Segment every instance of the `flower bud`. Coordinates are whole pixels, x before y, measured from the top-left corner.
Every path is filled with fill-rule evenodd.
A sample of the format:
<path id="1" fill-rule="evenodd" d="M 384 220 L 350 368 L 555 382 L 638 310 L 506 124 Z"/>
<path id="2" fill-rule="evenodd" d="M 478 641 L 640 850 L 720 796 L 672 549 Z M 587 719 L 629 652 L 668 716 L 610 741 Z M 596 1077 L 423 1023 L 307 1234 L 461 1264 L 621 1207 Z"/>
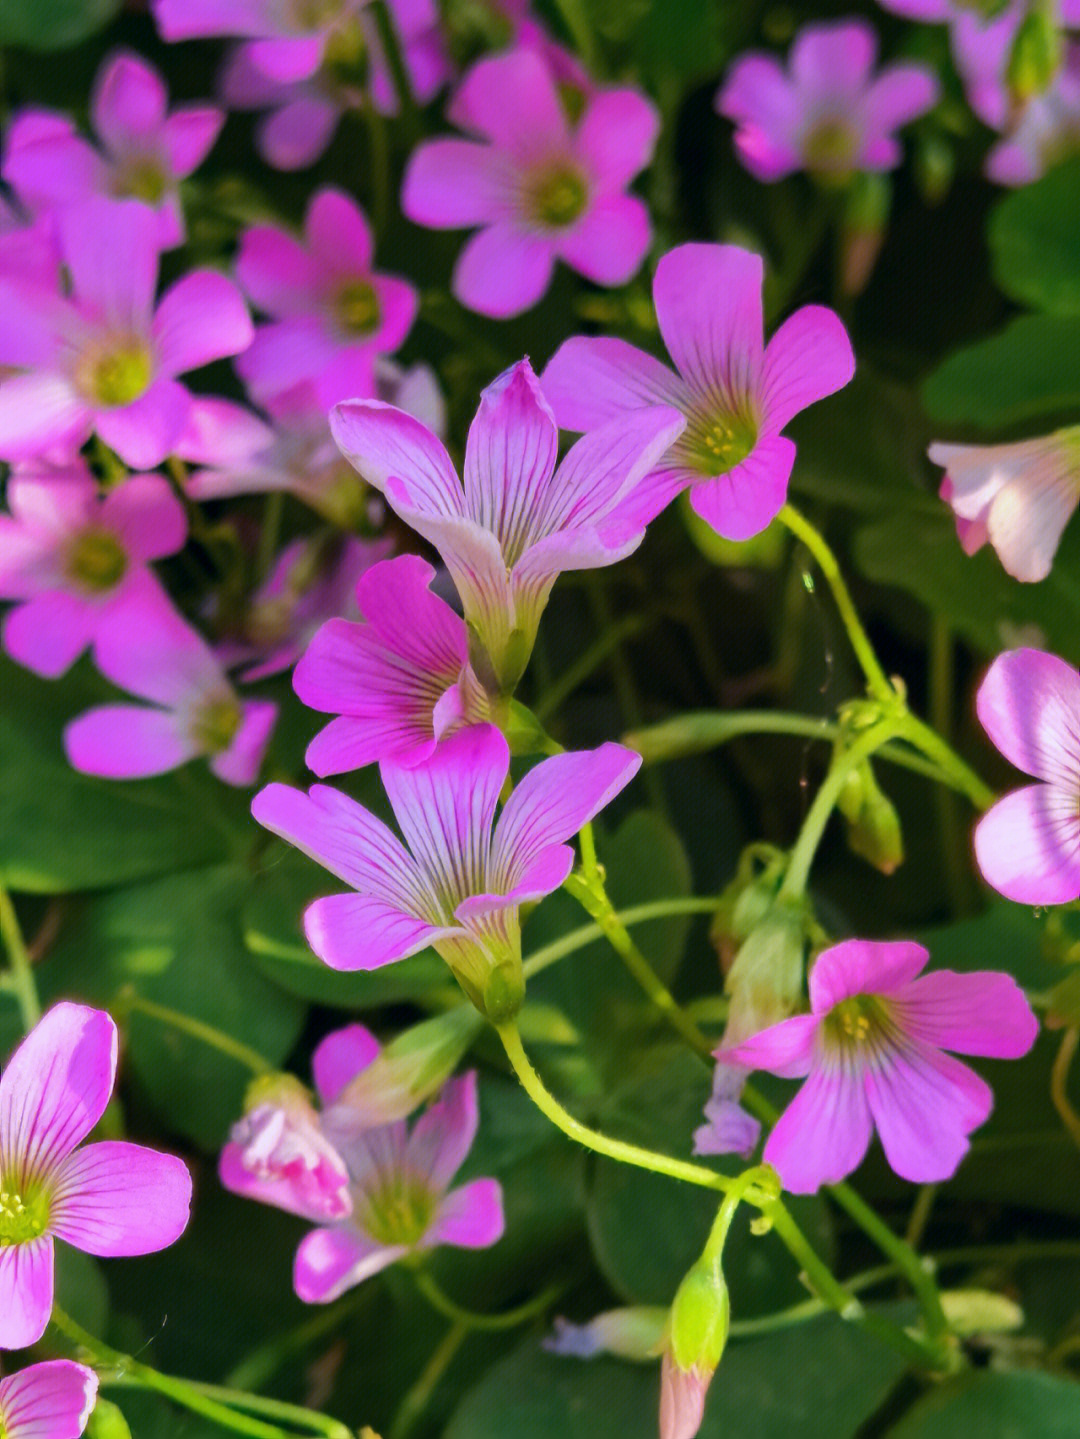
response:
<path id="1" fill-rule="evenodd" d="M 98 1396 L 87 1424 L 86 1434 L 88 1439 L 131 1439 L 131 1432 L 125 1417 L 116 1405 Z"/>
<path id="2" fill-rule="evenodd" d="M 885 238 L 892 199 L 892 183 L 888 176 L 877 173 L 862 173 L 855 178 L 846 196 L 840 236 L 841 282 L 844 293 L 853 296 L 860 294 L 868 282 Z"/>
<path id="3" fill-rule="evenodd" d="M 555 1318 L 553 1334 L 543 1341 L 543 1348 L 553 1353 L 587 1359 L 606 1353 L 632 1361 L 654 1360 L 663 1345 L 670 1312 L 659 1306 L 640 1306 L 612 1310 L 601 1313 L 584 1325 L 576 1325 L 562 1318 Z"/>
<path id="4" fill-rule="evenodd" d="M 904 856 L 903 839 L 898 815 L 891 801 L 878 786 L 870 763 L 866 762 L 849 773 L 838 801 L 838 807 L 849 823 L 848 842 L 850 849 L 885 874 L 891 874 L 902 863 Z"/>
<path id="5" fill-rule="evenodd" d="M 1053 4 L 1039 3 L 1032 6 L 1017 32 L 1009 59 L 1007 71 L 1007 81 L 1010 94 L 1018 108 L 1033 98 L 1046 92 L 1061 66 L 1064 53 L 1064 38 L 1057 22 L 1056 8 Z"/>
<path id="6" fill-rule="evenodd" d="M 707 1389 L 725 1348 L 730 1322 L 730 1302 L 728 1290 L 718 1261 L 710 1261 L 703 1258 L 689 1270 L 680 1285 L 671 1309 L 667 1345 L 662 1362 L 660 1412 L 660 1439 L 692 1439 L 701 1425 Z"/>
<path id="7" fill-rule="evenodd" d="M 798 908 L 776 904 L 752 930 L 740 948 L 726 977 L 725 990 L 730 1000 L 728 1019 L 723 1043 L 727 1048 L 791 1015 L 801 996 L 805 947 L 803 916 Z"/>
<path id="8" fill-rule="evenodd" d="M 958 1289 L 941 1292 L 941 1302 L 951 1331 L 962 1338 L 976 1334 L 1007 1333 L 1021 1328 L 1024 1323 L 1023 1309 L 1005 1295 L 981 1289 Z"/>

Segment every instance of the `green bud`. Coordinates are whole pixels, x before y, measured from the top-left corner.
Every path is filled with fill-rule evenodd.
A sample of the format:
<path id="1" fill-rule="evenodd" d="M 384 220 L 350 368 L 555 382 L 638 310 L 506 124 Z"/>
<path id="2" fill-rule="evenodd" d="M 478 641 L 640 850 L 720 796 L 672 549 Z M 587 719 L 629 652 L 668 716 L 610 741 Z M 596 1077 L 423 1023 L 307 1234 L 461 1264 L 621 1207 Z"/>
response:
<path id="1" fill-rule="evenodd" d="M 281 1072 L 256 1075 L 245 1091 L 243 1111 L 246 1115 L 265 1103 L 288 1110 L 298 1104 L 310 1107 L 312 1099 L 311 1091 L 293 1075 Z"/>
<path id="2" fill-rule="evenodd" d="M 86 1430 L 87 1439 L 131 1439 L 131 1431 L 125 1418 L 118 1406 L 99 1396 L 89 1419 Z"/>
<path id="3" fill-rule="evenodd" d="M 671 1308 L 668 1347 L 676 1364 L 683 1371 L 696 1370 L 711 1373 L 719 1364 L 727 1339 L 730 1321 L 730 1296 L 719 1262 L 701 1259 L 690 1269 L 681 1282 Z"/>
<path id="4" fill-rule="evenodd" d="M 385 1124 L 404 1118 L 443 1086 L 483 1025 L 483 1017 L 471 1006 L 458 1004 L 454 1008 L 403 1031 L 382 1050 L 374 1061 L 357 1075 L 336 1101 L 336 1106 L 343 1106 L 362 1115 L 367 1124 Z"/>
<path id="5" fill-rule="evenodd" d="M 1039 4 L 1033 7 L 1025 18 L 1016 34 L 1007 69 L 1007 81 L 1010 92 L 1016 104 L 1021 106 L 1047 90 L 1061 66 L 1064 52 L 1064 39 L 1058 24 L 1054 5 Z"/>
<path id="6" fill-rule="evenodd" d="M 739 950 L 726 978 L 725 991 L 731 998 L 724 1042 L 729 1045 L 776 1023 L 790 1015 L 801 998 L 805 950 L 805 931 L 801 911 L 777 904 L 752 931 Z"/>
<path id="7" fill-rule="evenodd" d="M 870 763 L 866 762 L 848 775 L 837 805 L 849 823 L 848 840 L 850 849 L 885 874 L 891 874 L 902 863 L 904 856 L 903 839 L 898 815 L 891 801 L 878 786 Z"/>
<path id="8" fill-rule="evenodd" d="M 525 989 L 520 963 L 515 966 L 508 962 L 503 962 L 494 967 L 487 977 L 483 991 L 481 1008 L 487 1019 L 497 1026 L 515 1017 L 524 999 Z"/>
<path id="9" fill-rule="evenodd" d="M 849 295 L 859 295 L 868 283 L 886 234 L 892 199 L 892 183 L 887 175 L 875 173 L 861 173 L 853 181 L 846 195 L 840 237 L 841 282 L 844 292 Z"/>
<path id="10" fill-rule="evenodd" d="M 927 135 L 919 141 L 914 153 L 914 174 L 924 201 L 931 205 L 939 203 L 945 198 L 951 188 L 956 168 L 956 157 L 954 145 L 940 135 Z"/>
<path id="11" fill-rule="evenodd" d="M 1024 1311 L 1013 1301 L 998 1293 L 979 1289 L 959 1289 L 941 1292 L 942 1306 L 951 1330 L 963 1338 L 971 1335 L 1013 1332 L 1023 1326 Z"/>

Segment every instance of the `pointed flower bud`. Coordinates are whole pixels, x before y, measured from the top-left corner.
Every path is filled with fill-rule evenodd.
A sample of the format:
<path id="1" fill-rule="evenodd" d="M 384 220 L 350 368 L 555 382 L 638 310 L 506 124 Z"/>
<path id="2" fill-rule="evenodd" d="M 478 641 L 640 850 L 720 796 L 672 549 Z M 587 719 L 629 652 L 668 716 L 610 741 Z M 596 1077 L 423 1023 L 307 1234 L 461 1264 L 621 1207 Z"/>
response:
<path id="1" fill-rule="evenodd" d="M 724 987 L 731 1001 L 724 1043 L 735 1042 L 790 1015 L 801 996 L 805 942 L 803 915 L 798 907 L 776 904 L 752 930 L 742 945 L 728 973 Z"/>
<path id="2" fill-rule="evenodd" d="M 1009 59 L 1007 73 L 1008 88 L 1017 106 L 1022 106 L 1035 97 L 1044 93 L 1050 86 L 1061 66 L 1064 50 L 1064 42 L 1053 5 L 1039 4 L 1032 6 L 1017 32 Z"/>
<path id="3" fill-rule="evenodd" d="M 904 856 L 903 838 L 898 814 L 892 802 L 878 786 L 871 765 L 867 762 L 850 772 L 837 804 L 849 824 L 848 843 L 851 850 L 885 874 L 891 874 L 902 863 Z"/>
<path id="4" fill-rule="evenodd" d="M 719 1262 L 702 1257 L 687 1273 L 677 1291 L 670 1315 L 668 1341 L 662 1364 L 660 1412 L 660 1439 L 693 1439 L 701 1424 L 707 1390 L 726 1343 L 730 1321 L 730 1297 Z"/>
<path id="5" fill-rule="evenodd" d="M 630 1361 L 643 1361 L 655 1358 L 662 1348 L 670 1312 L 661 1306 L 636 1306 L 602 1312 L 584 1325 L 574 1324 L 562 1318 L 555 1318 L 553 1333 L 543 1341 L 543 1347 L 551 1353 L 585 1359 L 608 1353 Z"/>

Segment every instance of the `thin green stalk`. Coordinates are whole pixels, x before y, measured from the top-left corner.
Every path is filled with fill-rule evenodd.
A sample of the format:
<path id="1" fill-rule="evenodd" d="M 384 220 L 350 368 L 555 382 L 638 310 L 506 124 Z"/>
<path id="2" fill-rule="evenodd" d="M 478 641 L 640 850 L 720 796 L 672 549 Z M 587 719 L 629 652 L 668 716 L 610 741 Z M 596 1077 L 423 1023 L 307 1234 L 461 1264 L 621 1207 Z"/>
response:
<path id="1" fill-rule="evenodd" d="M 655 919 L 681 914 L 701 914 L 714 912 L 718 905 L 718 899 L 709 897 L 679 897 L 654 901 L 615 912 L 619 923 L 629 926 Z M 525 979 L 530 978 L 562 959 L 602 937 L 604 932 L 600 924 L 595 922 L 580 927 L 534 952 L 523 965 Z"/>
<path id="2" fill-rule="evenodd" d="M 229 1035 L 198 1019 L 144 998 L 126 987 L 117 997 L 116 1006 L 124 1013 L 139 1012 L 192 1037 L 228 1056 L 257 1075 L 273 1073 L 276 1067 L 253 1049 Z"/>
<path id="3" fill-rule="evenodd" d="M 23 1028 L 27 1032 L 35 1026 L 41 1016 L 41 1008 L 31 959 L 23 937 L 14 905 L 6 889 L 0 885 L 0 936 L 3 940 L 10 964 L 10 988 L 19 1005 Z"/>
<path id="4" fill-rule="evenodd" d="M 417 120 L 418 106 L 412 88 L 408 69 L 405 63 L 399 38 L 389 6 L 384 3 L 374 3 L 371 9 L 379 35 L 379 40 L 390 70 L 399 104 L 400 115 L 407 129 L 414 128 Z"/>
<path id="5" fill-rule="evenodd" d="M 444 1317 L 471 1330 L 486 1332 L 499 1332 L 518 1327 L 546 1312 L 564 1290 L 565 1285 L 553 1283 L 529 1300 L 514 1308 L 500 1313 L 480 1313 L 463 1307 L 445 1293 L 428 1270 L 418 1267 L 412 1271 L 414 1281 L 419 1292 Z"/>
<path id="6" fill-rule="evenodd" d="M 272 490 L 266 495 L 265 500 L 262 525 L 259 537 L 256 561 L 256 573 L 260 582 L 266 579 L 270 573 L 278 543 L 284 513 L 285 493 L 280 490 Z"/>
<path id="7" fill-rule="evenodd" d="M 721 1202 L 700 1259 L 706 1264 L 720 1264 L 726 1239 L 739 1206 L 748 1196 L 748 1192 L 756 1187 L 771 1198 L 779 1198 L 780 1182 L 776 1172 L 768 1166 L 762 1165 L 746 1169 L 737 1176 Z"/>
<path id="8" fill-rule="evenodd" d="M 623 640 L 641 633 L 649 623 L 647 618 L 638 614 L 630 614 L 616 621 L 579 655 L 573 663 L 550 685 L 546 687 L 534 710 L 537 719 L 543 722 L 560 708 L 569 696 L 610 654 Z"/>
<path id="9" fill-rule="evenodd" d="M 253 1350 L 226 1375 L 226 1383 L 230 1388 L 240 1390 L 254 1390 L 263 1386 L 290 1356 L 303 1350 L 314 1341 L 334 1331 L 348 1315 L 356 1309 L 358 1296 L 355 1291 L 337 1303 L 318 1310 L 309 1318 L 283 1335 L 276 1335 L 269 1341 Z"/>
<path id="10" fill-rule="evenodd" d="M 454 1323 L 447 1331 L 432 1353 L 418 1378 L 403 1397 L 391 1422 L 388 1439 L 407 1439 L 429 1403 L 433 1392 L 470 1332 L 466 1324 Z"/>
<path id="11" fill-rule="evenodd" d="M 390 205 L 390 165 L 389 144 L 385 119 L 376 108 L 369 95 L 365 95 L 361 111 L 367 132 L 369 155 L 372 178 L 372 220 L 376 236 L 381 238 L 384 234 L 389 217 Z"/>
<path id="12" fill-rule="evenodd" d="M 909 711 L 898 716 L 898 735 L 914 746 L 939 767 L 953 787 L 965 794 L 977 809 L 984 812 L 997 800 L 997 794 L 980 777 L 942 738 L 935 730 Z"/>

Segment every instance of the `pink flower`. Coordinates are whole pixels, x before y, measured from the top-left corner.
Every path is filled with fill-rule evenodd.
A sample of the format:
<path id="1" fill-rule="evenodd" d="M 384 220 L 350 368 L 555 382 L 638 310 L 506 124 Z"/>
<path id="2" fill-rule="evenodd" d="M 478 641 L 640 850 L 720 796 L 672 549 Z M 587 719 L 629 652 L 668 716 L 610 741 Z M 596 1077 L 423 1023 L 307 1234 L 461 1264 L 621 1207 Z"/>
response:
<path id="1" fill-rule="evenodd" d="M 252 61 L 268 77 L 283 82 L 303 80 L 315 74 L 341 34 L 349 36 L 367 0 L 326 0 L 309 4 L 278 0 L 152 0 L 151 9 L 163 39 L 170 42 L 207 37 L 241 37 L 255 41 L 249 48 Z"/>
<path id="2" fill-rule="evenodd" d="M 977 714 L 990 739 L 1011 763 L 1040 782 L 1005 795 L 980 821 L 975 832 L 975 856 L 984 878 L 998 891 L 1021 903 L 1038 905 L 1066 903 L 1080 897 L 1080 814 L 1077 803 L 1080 786 L 1080 676 L 1072 666 L 1057 656 L 1033 649 L 1018 649 L 999 655 L 991 665 L 977 693 Z"/>
<path id="3" fill-rule="evenodd" d="M 479 61 L 467 74 L 449 109 L 451 121 L 477 139 L 445 138 L 422 143 L 411 156 L 403 181 L 402 207 L 408 219 L 431 228 L 481 228 L 460 254 L 453 275 L 453 292 L 466 307 L 500 319 L 534 306 L 548 287 L 557 258 L 600 286 L 624 285 L 637 272 L 645 256 L 651 235 L 647 208 L 638 197 L 625 193 L 630 182 L 651 160 L 660 120 L 651 102 L 634 90 L 607 90 L 586 97 L 582 117 L 572 125 L 561 102 L 555 76 L 536 49 L 519 49 Z"/>
<path id="4" fill-rule="evenodd" d="M 718 1062 L 714 1072 L 711 1096 L 704 1106 L 705 1123 L 694 1131 L 693 1152 L 697 1155 L 717 1155 L 733 1153 L 747 1159 L 756 1147 L 761 1133 L 761 1123 L 741 1107 L 739 1100 L 746 1082 L 746 1073 L 740 1067 Z"/>
<path id="5" fill-rule="evenodd" d="M 327 1303 L 400 1259 L 446 1245 L 471 1249 L 487 1247 L 501 1239 L 504 1229 L 501 1185 L 494 1178 L 479 1178 L 453 1189 L 449 1186 L 472 1146 L 478 1126 L 476 1075 L 473 1071 L 446 1083 L 441 1095 L 417 1120 L 410 1131 L 405 1120 L 368 1130 L 353 1130 L 338 1142 L 349 1171 L 352 1214 L 334 1225 L 315 1229 L 300 1243 L 294 1267 L 294 1290 L 305 1303 Z"/>
<path id="6" fill-rule="evenodd" d="M 39 285 L 0 278 L 0 364 L 25 372 L 0 381 L 0 456 L 11 461 L 32 459 L 62 443 L 75 450 L 94 430 L 131 467 L 150 470 L 169 454 L 188 423 L 193 397 L 175 376 L 246 348 L 253 333 L 246 307 L 234 285 L 222 275 L 206 270 L 192 272 L 175 282 L 155 309 L 154 298 L 158 269 L 157 219 L 141 202 L 93 199 L 64 211 L 58 219 L 62 257 L 72 278 L 70 298 Z"/>
<path id="7" fill-rule="evenodd" d="M 878 43 L 872 26 L 858 19 L 805 25 L 793 43 L 787 72 L 773 55 L 752 52 L 737 59 L 716 99 L 716 109 L 738 126 L 733 143 L 744 165 L 759 179 L 771 183 L 799 170 L 841 181 L 860 171 L 893 170 L 901 162 L 901 147 L 892 132 L 927 111 L 936 103 L 939 89 L 935 75 L 922 65 L 890 64 L 874 77 Z"/>
<path id="8" fill-rule="evenodd" d="M 20 601 L 5 617 L 2 642 L 13 659 L 47 678 L 58 677 L 121 616 L 129 616 L 132 603 L 159 604 L 164 598 L 147 562 L 175 553 L 185 542 L 187 530 L 185 511 L 164 477 L 154 474 L 134 475 L 104 495 L 84 463 L 77 459 L 61 470 L 23 467 L 12 474 L 6 489 L 11 516 L 0 515 L 0 598 Z"/>
<path id="9" fill-rule="evenodd" d="M 994 1099 L 987 1083 L 944 1051 L 1006 1059 L 1023 1056 L 1035 1041 L 1039 1024 L 1012 976 L 989 972 L 921 974 L 930 955 L 915 943 L 850 940 L 821 952 L 809 973 L 810 1014 L 791 1017 L 717 1055 L 723 1061 L 807 1081 L 774 1126 L 764 1148 L 764 1161 L 773 1164 L 790 1193 L 813 1193 L 823 1184 L 839 1182 L 861 1164 L 875 1126 L 892 1170 L 914 1183 L 940 1182 L 952 1176 L 968 1148 L 968 1134 L 987 1119 Z"/>
<path id="10" fill-rule="evenodd" d="M 17 114 L 9 130 L 2 174 L 22 202 L 34 211 L 81 202 L 92 195 L 140 200 L 152 208 L 158 218 L 157 243 L 163 250 L 184 242 L 183 213 L 179 197 L 179 182 L 198 167 L 215 142 L 225 118 L 223 111 L 207 106 L 184 106 L 168 114 L 168 93 L 158 72 L 137 55 L 125 52 L 116 55 L 98 72 L 91 101 L 91 118 L 101 149 L 82 138 L 67 118 L 46 112 L 27 111 Z"/>
<path id="11" fill-rule="evenodd" d="M 365 216 L 353 200 L 339 190 L 323 189 L 314 196 L 307 210 L 303 243 L 277 227 L 257 226 L 243 233 L 236 268 L 237 278 L 253 303 L 273 319 L 257 329 L 252 346 L 237 360 L 237 369 L 256 402 L 264 404 L 305 383 L 311 384 L 323 409 L 346 397 L 375 394 L 375 358 L 399 348 L 411 328 L 418 306 L 418 294 L 407 281 L 372 271 L 373 241 Z"/>
<path id="12" fill-rule="evenodd" d="M 670 408 L 641 409 L 579 440 L 556 469 L 559 430 L 527 359 L 510 368 L 483 392 L 480 408 L 469 432 L 464 465 L 464 491 L 445 448 L 425 427 L 401 411 L 372 400 L 341 404 L 331 413 L 331 429 L 341 450 L 369 484 L 381 491 L 397 514 L 439 550 L 461 596 L 466 622 L 476 637 L 472 661 L 484 686 L 510 693 L 524 671 L 548 597 L 559 572 L 613 564 L 640 545 L 646 526 L 666 501 L 655 502 L 647 476 L 683 429 L 683 418 Z"/>
<path id="13" fill-rule="evenodd" d="M 63 733 L 66 754 L 74 769 L 112 779 L 128 779 L 164 773 L 199 755 L 207 756 L 213 774 L 228 784 L 243 786 L 254 783 L 276 717 L 277 705 L 261 700 L 242 701 L 229 683 L 221 664 L 200 635 L 186 623 L 167 601 L 151 608 L 132 608 L 98 639 L 94 658 L 103 675 L 116 685 L 153 705 L 110 704 L 91 709 L 70 722 Z"/>
<path id="14" fill-rule="evenodd" d="M 1037 582 L 1048 576 L 1063 530 L 1080 500 L 1080 426 L 1074 426 L 1037 439 L 997 446 L 973 446 L 936 443 L 929 447 L 929 458 L 947 471 L 939 493 L 954 509 L 959 537 L 966 553 L 973 554 L 989 539 L 1006 570 L 1020 581 Z"/>
<path id="15" fill-rule="evenodd" d="M 694 1439 L 701 1427 L 708 1390 L 714 1371 L 702 1372 L 697 1366 L 684 1370 L 678 1365 L 670 1351 L 666 1351 L 662 1357 L 659 1426 L 660 1439 Z"/>
<path id="16" fill-rule="evenodd" d="M 617 744 L 605 744 L 595 751 L 559 755 L 541 762 L 516 786 L 495 823 L 495 807 L 509 770 L 509 749 L 501 733 L 490 725 L 469 727 L 443 740 L 425 764 L 410 768 L 386 759 L 380 766 L 381 778 L 408 849 L 385 825 L 347 795 L 318 784 L 307 794 L 280 784 L 269 785 L 256 796 L 251 810 L 258 822 L 295 845 L 359 892 L 318 899 L 304 913 L 305 932 L 313 949 L 329 966 L 339 970 L 375 969 L 432 945 L 449 965 L 466 992 L 480 1008 L 516 1009 L 522 994 L 519 906 L 551 893 L 563 883 L 574 861 L 567 840 L 623 789 L 639 768 L 641 757 Z"/>
<path id="17" fill-rule="evenodd" d="M 350 771 L 384 759 L 408 766 L 428 760 L 440 739 L 462 726 L 491 719 L 487 699 L 469 665 L 466 624 L 446 602 L 429 590 L 435 571 L 417 555 L 405 555 L 373 565 L 359 580 L 356 598 L 363 620 L 332 619 L 317 632 L 294 671 L 293 684 L 300 699 L 311 708 L 338 715 L 309 745 L 304 761 L 319 777 Z"/>
<path id="18" fill-rule="evenodd" d="M 105 1141 L 78 1148 L 100 1119 L 112 1092 L 117 1062 L 117 1031 L 108 1013 L 69 1003 L 56 1004 L 19 1045 L 0 1078 L 0 1347 L 17 1350 L 38 1342 L 47 1327 L 53 1299 L 53 1237 L 93 1255 L 114 1257 L 148 1254 L 172 1244 L 184 1230 L 189 1216 L 191 1180 L 183 1161 L 127 1142 Z M 0 1407 L 10 1402 L 0 1387 Z"/>
<path id="19" fill-rule="evenodd" d="M 1065 61 L 1047 90 L 1027 102 L 1009 133 L 992 148 L 987 158 L 986 171 L 987 177 L 1002 185 L 1019 186 L 1033 182 L 1054 165 L 1072 154 L 1080 153 L 1080 44 L 1068 47 Z"/>
<path id="20" fill-rule="evenodd" d="M 95 1404 L 99 1381 L 95 1373 L 81 1364 L 66 1360 L 54 1360 L 28 1366 L 0 1381 L 0 1431 L 9 1439 L 80 1439 Z"/>
<path id="21" fill-rule="evenodd" d="M 742 541 L 762 531 L 784 504 L 796 446 L 779 433 L 797 412 L 846 385 L 854 372 L 854 356 L 844 327 L 832 310 L 807 305 L 788 318 L 765 347 L 761 295 L 763 267 L 759 256 L 731 245 L 686 244 L 664 255 L 657 266 L 653 295 L 660 331 L 678 373 L 620 339 L 575 337 L 562 344 L 543 373 L 542 386 L 561 427 L 579 432 L 627 420 L 643 406 L 670 405 L 686 416 L 686 429 L 651 479 L 662 505 L 688 485 L 693 508 L 723 537 Z"/>

